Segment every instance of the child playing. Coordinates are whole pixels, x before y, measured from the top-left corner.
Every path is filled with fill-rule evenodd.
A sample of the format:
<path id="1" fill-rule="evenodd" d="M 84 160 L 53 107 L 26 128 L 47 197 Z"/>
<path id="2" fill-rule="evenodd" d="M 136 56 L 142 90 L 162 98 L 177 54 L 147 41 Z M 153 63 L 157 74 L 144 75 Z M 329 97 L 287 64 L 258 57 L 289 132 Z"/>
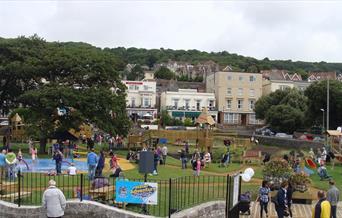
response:
<path id="1" fill-rule="evenodd" d="M 36 149 L 34 144 L 30 149 L 31 157 L 32 159 L 32 163 L 35 163 L 36 162 L 37 154 L 37 147 Z"/>

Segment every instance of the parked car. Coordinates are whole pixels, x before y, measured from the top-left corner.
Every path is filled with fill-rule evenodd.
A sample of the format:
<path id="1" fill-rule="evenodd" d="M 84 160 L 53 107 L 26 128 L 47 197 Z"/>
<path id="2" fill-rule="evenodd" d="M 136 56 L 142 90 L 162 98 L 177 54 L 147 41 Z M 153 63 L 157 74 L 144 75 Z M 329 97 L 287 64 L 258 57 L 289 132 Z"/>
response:
<path id="1" fill-rule="evenodd" d="M 271 130 L 268 126 L 264 126 L 264 127 L 257 129 L 256 128 L 256 132 L 255 130 L 256 134 L 261 135 L 270 136 L 274 136 L 275 134 L 275 132 Z"/>
<path id="2" fill-rule="evenodd" d="M 9 125 L 9 121 L 5 121 L 7 120 L 0 122 L 0 126 L 8 126 Z"/>
<path id="3" fill-rule="evenodd" d="M 276 132 L 275 137 L 286 138 L 291 138 L 292 140 L 293 136 L 285 133 L 277 133 Z"/>

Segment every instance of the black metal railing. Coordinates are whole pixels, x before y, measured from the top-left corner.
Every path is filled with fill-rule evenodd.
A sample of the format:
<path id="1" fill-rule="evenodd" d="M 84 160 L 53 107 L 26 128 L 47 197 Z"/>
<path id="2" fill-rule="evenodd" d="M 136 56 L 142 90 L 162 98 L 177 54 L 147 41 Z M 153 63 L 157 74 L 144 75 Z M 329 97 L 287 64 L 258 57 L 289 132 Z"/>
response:
<path id="1" fill-rule="evenodd" d="M 49 180 L 55 180 L 58 188 L 62 191 L 67 199 L 79 199 L 80 201 L 87 200 L 96 201 L 108 205 L 136 212 L 143 214 L 147 214 L 159 217 L 170 217 L 173 213 L 210 201 L 217 201 L 221 200 L 226 202 L 226 211 L 227 217 L 237 205 L 233 205 L 233 197 L 234 181 L 233 176 L 192 176 L 187 176 L 163 180 L 153 179 L 147 179 L 147 182 L 158 183 L 158 203 L 155 205 L 144 205 L 120 203 L 115 201 L 115 185 L 116 179 L 112 177 L 103 177 L 91 182 L 86 174 L 52 176 L 42 173 L 22 173 L 18 171 L 16 178 L 9 179 L 4 177 L 0 179 L 0 200 L 6 201 L 18 204 L 18 206 L 25 205 L 42 205 L 42 196 L 48 185 Z M 139 179 L 129 179 L 129 181 L 137 181 L 144 182 L 143 178 Z M 241 189 L 239 186 L 239 196 Z"/>

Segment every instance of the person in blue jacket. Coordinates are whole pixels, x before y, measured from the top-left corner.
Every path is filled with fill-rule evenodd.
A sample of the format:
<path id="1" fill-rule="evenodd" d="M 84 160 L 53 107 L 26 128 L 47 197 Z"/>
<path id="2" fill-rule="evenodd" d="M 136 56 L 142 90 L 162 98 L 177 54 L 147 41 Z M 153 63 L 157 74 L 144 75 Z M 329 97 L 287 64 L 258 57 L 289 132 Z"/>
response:
<path id="1" fill-rule="evenodd" d="M 281 186 L 277 193 L 275 201 L 275 207 L 278 217 L 279 218 L 284 218 L 284 217 L 287 212 L 287 191 L 288 183 L 289 182 L 285 181 L 281 184 Z"/>
<path id="2" fill-rule="evenodd" d="M 87 157 L 88 170 L 88 174 L 89 180 L 93 180 L 95 177 L 95 172 L 98 161 L 98 157 L 94 151 L 93 147 L 88 154 Z"/>
<path id="3" fill-rule="evenodd" d="M 102 172 L 105 165 L 105 155 L 103 150 L 101 150 L 100 153 L 98 162 L 96 170 L 96 175 L 97 177 L 101 177 L 102 176 Z"/>

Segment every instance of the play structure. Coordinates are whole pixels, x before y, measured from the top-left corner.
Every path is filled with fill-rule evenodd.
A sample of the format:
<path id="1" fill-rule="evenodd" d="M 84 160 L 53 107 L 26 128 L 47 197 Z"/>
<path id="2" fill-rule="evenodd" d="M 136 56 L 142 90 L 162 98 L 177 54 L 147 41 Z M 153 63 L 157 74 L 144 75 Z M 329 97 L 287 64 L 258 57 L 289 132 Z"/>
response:
<path id="1" fill-rule="evenodd" d="M 336 130 L 327 130 L 327 137 L 328 145 L 330 145 L 330 149 L 334 154 L 337 161 L 342 162 L 342 134 L 340 131 Z"/>

